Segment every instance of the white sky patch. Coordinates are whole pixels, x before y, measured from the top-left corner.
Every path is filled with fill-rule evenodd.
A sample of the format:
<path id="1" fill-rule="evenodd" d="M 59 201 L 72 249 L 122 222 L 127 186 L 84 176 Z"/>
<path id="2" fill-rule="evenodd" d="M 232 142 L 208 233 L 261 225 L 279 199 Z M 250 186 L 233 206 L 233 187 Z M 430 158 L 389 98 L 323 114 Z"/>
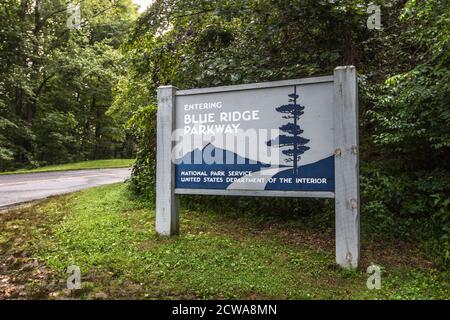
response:
<path id="1" fill-rule="evenodd" d="M 139 11 L 139 13 L 141 13 L 150 5 L 151 5 L 154 0 L 132 0 L 134 4 L 136 4 L 140 6 Z"/>

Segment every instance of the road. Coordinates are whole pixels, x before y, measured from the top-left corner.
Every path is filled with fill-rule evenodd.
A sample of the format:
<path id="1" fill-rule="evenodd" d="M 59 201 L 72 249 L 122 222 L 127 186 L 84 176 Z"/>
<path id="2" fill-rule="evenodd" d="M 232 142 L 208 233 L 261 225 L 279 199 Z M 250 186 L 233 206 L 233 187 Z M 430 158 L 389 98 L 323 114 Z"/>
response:
<path id="1" fill-rule="evenodd" d="M 114 183 L 123 181 L 129 177 L 131 170 L 128 168 L 120 168 L 116 169 L 98 169 L 35 173 L 25 174 L 20 174 L 0 175 L 0 209 L 16 204 L 45 198 L 54 195 L 58 195 L 84 189 L 95 186 Z"/>

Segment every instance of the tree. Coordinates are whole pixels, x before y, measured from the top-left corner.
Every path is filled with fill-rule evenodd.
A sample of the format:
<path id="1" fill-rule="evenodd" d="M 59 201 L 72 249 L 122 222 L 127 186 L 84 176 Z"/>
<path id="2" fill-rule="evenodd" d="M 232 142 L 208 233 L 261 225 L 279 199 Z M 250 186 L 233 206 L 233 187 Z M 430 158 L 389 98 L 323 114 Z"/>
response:
<path id="1" fill-rule="evenodd" d="M 287 149 L 282 151 L 283 154 L 289 156 L 285 161 L 288 162 L 293 162 L 293 173 L 296 177 L 299 173 L 298 163 L 301 158 L 301 155 L 311 148 L 305 145 L 311 140 L 299 136 L 304 132 L 298 124 L 299 117 L 304 114 L 304 107 L 296 103 L 299 96 L 297 93 L 296 86 L 294 86 L 294 93 L 288 95 L 290 104 L 280 106 L 276 108 L 277 111 L 283 114 L 283 118 L 288 119 L 293 119 L 293 123 L 288 123 L 278 128 L 282 131 L 288 134 L 286 135 L 280 135 L 275 143 L 270 139 L 267 143 L 268 146 L 272 146 L 277 145 L 282 148 L 285 147 L 290 147 Z"/>
<path id="2" fill-rule="evenodd" d="M 90 0 L 81 2 L 82 21 L 80 30 L 67 28 L 67 1 L 59 0 L 3 0 L 0 9 L 0 171 L 58 163 L 116 156 L 121 156 L 126 137 L 123 126 L 106 112 L 112 104 L 114 88 L 125 71 L 125 64 L 119 47 L 137 15 L 137 11 L 131 0 Z"/>

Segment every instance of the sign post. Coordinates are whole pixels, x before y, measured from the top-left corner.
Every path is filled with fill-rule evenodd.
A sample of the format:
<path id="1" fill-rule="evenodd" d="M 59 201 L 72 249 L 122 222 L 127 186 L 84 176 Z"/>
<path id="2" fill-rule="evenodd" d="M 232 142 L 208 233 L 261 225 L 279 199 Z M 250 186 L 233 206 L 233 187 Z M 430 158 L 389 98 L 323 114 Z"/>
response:
<path id="1" fill-rule="evenodd" d="M 176 88 L 172 86 L 164 86 L 158 88 L 157 97 L 158 104 L 157 115 L 157 148 L 156 171 L 156 232 L 161 235 L 168 236 L 178 234 L 179 230 L 179 223 L 178 200 L 174 192 L 175 188 L 175 166 L 171 159 L 171 153 L 173 148 L 172 133 L 175 129 L 175 114 Z"/>
<path id="2" fill-rule="evenodd" d="M 334 117 L 334 126 L 335 134 L 334 138 L 335 150 L 335 227 L 336 249 L 336 262 L 341 266 L 347 268 L 355 268 L 358 266 L 360 245 L 360 232 L 359 228 L 360 222 L 359 176 L 359 171 L 358 106 L 357 75 L 354 67 L 339 67 L 334 70 L 334 86 L 335 94 Z"/>
<path id="3" fill-rule="evenodd" d="M 158 87 L 156 197 L 156 230 L 159 235 L 170 236 L 179 233 L 179 218 L 177 200 L 178 194 L 335 198 L 336 218 L 336 263 L 345 268 L 356 268 L 359 260 L 359 202 L 357 77 L 355 67 L 337 67 L 333 76 L 329 76 L 210 88 L 179 90 L 172 86 Z"/>

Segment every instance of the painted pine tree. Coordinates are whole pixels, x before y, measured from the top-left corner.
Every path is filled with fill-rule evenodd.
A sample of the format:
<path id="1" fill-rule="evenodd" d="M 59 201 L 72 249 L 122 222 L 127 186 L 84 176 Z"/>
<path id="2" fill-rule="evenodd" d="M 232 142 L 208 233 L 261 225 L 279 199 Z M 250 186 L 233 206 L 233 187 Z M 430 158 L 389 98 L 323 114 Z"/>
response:
<path id="1" fill-rule="evenodd" d="M 286 133 L 279 136 L 277 141 L 268 140 L 267 145 L 269 146 L 278 145 L 280 148 L 289 147 L 281 152 L 287 156 L 286 162 L 293 162 L 293 173 L 296 177 L 299 173 L 298 164 L 302 154 L 311 148 L 305 145 L 311 140 L 299 136 L 304 132 L 300 127 L 298 123 L 300 116 L 304 114 L 304 107 L 296 103 L 299 96 L 296 91 L 296 86 L 294 86 L 294 93 L 288 95 L 290 103 L 276 108 L 276 111 L 282 113 L 284 119 L 292 119 L 292 121 L 279 127 L 280 131 Z"/>

